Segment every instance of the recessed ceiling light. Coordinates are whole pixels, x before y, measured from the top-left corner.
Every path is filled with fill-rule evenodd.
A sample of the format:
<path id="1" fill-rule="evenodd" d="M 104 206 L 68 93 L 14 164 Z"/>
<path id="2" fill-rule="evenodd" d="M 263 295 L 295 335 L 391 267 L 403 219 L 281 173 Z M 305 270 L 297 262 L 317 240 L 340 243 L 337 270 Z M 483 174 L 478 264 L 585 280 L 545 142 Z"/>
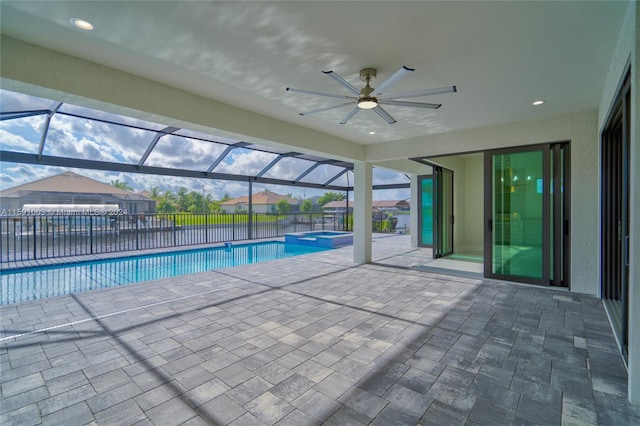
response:
<path id="1" fill-rule="evenodd" d="M 369 134 L 372 135 L 376 134 L 376 132 L 374 131 L 370 131 Z"/>
<path id="2" fill-rule="evenodd" d="M 543 100 L 537 100 L 533 102 L 532 101 L 532 105 L 537 106 L 544 104 L 546 102 Z"/>
<path id="3" fill-rule="evenodd" d="M 69 22 L 75 26 L 83 30 L 90 31 L 94 29 L 94 25 L 90 22 L 81 18 L 71 18 Z"/>

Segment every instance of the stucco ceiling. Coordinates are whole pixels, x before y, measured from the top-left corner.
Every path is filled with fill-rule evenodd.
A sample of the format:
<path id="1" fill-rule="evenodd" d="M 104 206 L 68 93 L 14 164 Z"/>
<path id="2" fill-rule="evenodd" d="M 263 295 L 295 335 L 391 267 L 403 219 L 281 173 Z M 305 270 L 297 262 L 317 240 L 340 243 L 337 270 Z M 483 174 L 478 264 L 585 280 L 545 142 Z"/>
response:
<path id="1" fill-rule="evenodd" d="M 8 36 L 132 73 L 274 118 L 364 144 L 407 139 L 420 136 L 531 119 L 597 107 L 628 1 L 577 2 L 395 1 L 263 1 L 203 2 L 142 1 L 128 2 L 100 1 L 1 1 L 1 31 Z M 309 116 L 300 116 L 297 112 L 333 105 L 341 101 L 285 91 L 288 86 L 348 95 L 347 91 L 320 71 L 331 69 L 359 88 L 358 70 L 367 67 L 378 68 L 378 84 L 404 65 L 417 70 L 394 86 L 390 93 L 457 85 L 458 93 L 415 98 L 411 101 L 443 103 L 440 109 L 428 110 L 389 106 L 385 109 L 398 121 L 390 126 L 372 111 L 362 111 L 345 125 L 337 124 L 350 110 L 350 106 Z M 79 16 L 95 24 L 95 30 L 88 33 L 73 27 L 68 19 Z M 530 104 L 538 98 L 547 102 L 537 108 Z"/>

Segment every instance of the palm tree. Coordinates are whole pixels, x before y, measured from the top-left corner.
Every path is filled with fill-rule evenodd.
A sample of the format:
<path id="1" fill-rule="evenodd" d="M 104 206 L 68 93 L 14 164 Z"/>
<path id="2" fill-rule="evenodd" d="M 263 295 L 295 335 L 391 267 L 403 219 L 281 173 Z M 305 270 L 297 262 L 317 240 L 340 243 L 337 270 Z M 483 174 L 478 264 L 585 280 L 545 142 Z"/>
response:
<path id="1" fill-rule="evenodd" d="M 156 186 L 155 186 L 150 189 L 150 198 L 151 198 L 156 201 L 157 201 L 161 198 L 160 189 Z"/>
<path id="2" fill-rule="evenodd" d="M 115 180 L 110 181 L 110 185 L 124 190 L 133 191 L 133 189 L 129 184 L 129 183 L 125 181 L 121 182 L 120 183 L 119 179 L 115 179 Z"/>

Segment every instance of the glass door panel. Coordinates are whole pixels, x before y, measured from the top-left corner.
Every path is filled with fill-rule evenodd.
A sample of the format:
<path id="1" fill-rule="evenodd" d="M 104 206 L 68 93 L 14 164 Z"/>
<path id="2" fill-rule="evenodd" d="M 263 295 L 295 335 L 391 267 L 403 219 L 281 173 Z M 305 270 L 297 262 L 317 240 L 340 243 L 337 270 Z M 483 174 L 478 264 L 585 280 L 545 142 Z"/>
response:
<path id="1" fill-rule="evenodd" d="M 544 182 L 549 180 L 543 176 L 544 164 L 544 150 L 492 154 L 491 166 L 492 186 L 492 199 L 491 212 L 493 231 L 491 235 L 491 274 L 499 276 L 516 276 L 539 280 L 543 279 L 544 254 L 545 237 L 543 218 L 544 207 L 543 196 L 548 187 Z"/>
<path id="2" fill-rule="evenodd" d="M 453 253 L 453 224 L 454 220 L 453 209 L 453 171 L 447 169 L 441 168 L 437 174 L 438 186 L 438 220 L 440 225 L 437 233 L 438 237 L 438 244 L 437 251 L 438 257 L 447 255 Z"/>
<path id="3" fill-rule="evenodd" d="M 419 246 L 432 247 L 433 245 L 433 178 L 430 174 L 428 176 L 419 176 L 420 194 L 420 222 L 421 220 L 420 229 L 421 229 Z"/>

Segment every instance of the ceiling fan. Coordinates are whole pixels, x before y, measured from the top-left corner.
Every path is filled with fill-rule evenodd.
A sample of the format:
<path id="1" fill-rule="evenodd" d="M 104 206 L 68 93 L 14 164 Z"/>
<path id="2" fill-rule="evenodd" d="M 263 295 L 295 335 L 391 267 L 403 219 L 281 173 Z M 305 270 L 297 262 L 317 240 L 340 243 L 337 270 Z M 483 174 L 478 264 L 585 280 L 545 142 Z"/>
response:
<path id="1" fill-rule="evenodd" d="M 326 111 L 350 105 L 354 105 L 353 109 L 341 120 L 339 124 L 345 124 L 362 109 L 369 109 L 374 111 L 391 125 L 397 121 L 381 107 L 384 105 L 436 109 L 442 104 L 414 102 L 399 100 L 409 98 L 440 94 L 457 92 L 456 86 L 451 86 L 385 95 L 383 93 L 389 89 L 407 75 L 414 71 L 414 69 L 403 66 L 394 74 L 382 83 L 375 89 L 370 86 L 370 82 L 377 77 L 377 70 L 373 68 L 365 68 L 360 71 L 360 80 L 366 81 L 365 87 L 359 90 L 335 72 L 331 71 L 321 71 L 350 91 L 352 95 L 341 95 L 295 88 L 287 87 L 288 91 L 350 100 L 342 104 L 298 113 L 304 115 Z"/>

